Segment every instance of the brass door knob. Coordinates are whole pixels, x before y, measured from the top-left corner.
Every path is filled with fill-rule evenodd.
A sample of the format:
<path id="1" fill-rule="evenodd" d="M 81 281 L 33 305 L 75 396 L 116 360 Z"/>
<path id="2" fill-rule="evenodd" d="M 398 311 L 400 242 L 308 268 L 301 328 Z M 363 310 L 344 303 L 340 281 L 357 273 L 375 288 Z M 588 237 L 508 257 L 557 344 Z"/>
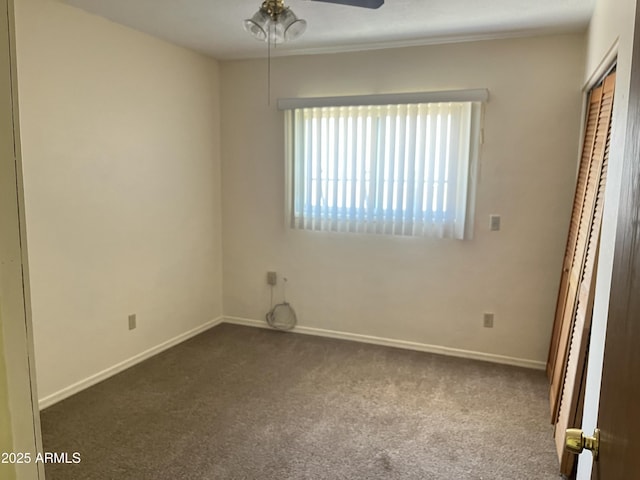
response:
<path id="1" fill-rule="evenodd" d="M 594 461 L 598 459 L 600 435 L 599 429 L 595 429 L 593 437 L 585 436 L 581 429 L 567 429 L 566 432 L 565 443 L 565 447 L 568 452 L 576 454 L 580 454 L 585 449 L 592 451 Z"/>

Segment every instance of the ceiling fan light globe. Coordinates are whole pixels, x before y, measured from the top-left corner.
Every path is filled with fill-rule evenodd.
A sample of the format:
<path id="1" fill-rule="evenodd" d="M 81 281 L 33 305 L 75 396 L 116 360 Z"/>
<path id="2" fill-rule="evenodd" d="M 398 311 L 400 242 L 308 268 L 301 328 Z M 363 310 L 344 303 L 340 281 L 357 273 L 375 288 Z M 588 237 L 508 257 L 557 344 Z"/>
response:
<path id="1" fill-rule="evenodd" d="M 299 19 L 287 6 L 275 14 L 270 14 L 268 9 L 263 6 L 251 18 L 244 21 L 244 29 L 256 39 L 274 44 L 279 44 L 299 37 L 306 29 L 307 24 L 305 20 Z"/>
<path id="2" fill-rule="evenodd" d="M 245 30 L 258 40 L 265 41 L 267 38 L 268 25 L 270 20 L 269 16 L 262 11 L 260 10 L 253 15 L 251 19 L 247 19 L 243 22 Z"/>
<path id="3" fill-rule="evenodd" d="M 277 19 L 278 23 L 281 23 L 286 26 L 290 24 L 297 19 L 297 17 L 294 13 L 289 7 L 287 7 L 278 15 Z"/>
<path id="4" fill-rule="evenodd" d="M 245 30 L 258 40 L 265 40 L 267 35 L 265 31 L 257 24 L 251 20 L 244 20 L 244 26 Z"/>
<path id="5" fill-rule="evenodd" d="M 282 12 L 278 18 L 278 23 L 280 24 L 283 37 L 285 41 L 293 40 L 301 35 L 306 30 L 306 21 L 299 18 L 288 8 Z"/>
<path id="6" fill-rule="evenodd" d="M 272 44 L 280 43 L 284 43 L 284 30 L 281 23 L 277 22 L 271 22 L 268 32 L 269 40 Z"/>
<path id="7" fill-rule="evenodd" d="M 294 40 L 304 33 L 306 29 L 307 25 L 306 21 L 302 19 L 297 19 L 287 27 L 284 32 L 284 37 L 286 41 Z"/>

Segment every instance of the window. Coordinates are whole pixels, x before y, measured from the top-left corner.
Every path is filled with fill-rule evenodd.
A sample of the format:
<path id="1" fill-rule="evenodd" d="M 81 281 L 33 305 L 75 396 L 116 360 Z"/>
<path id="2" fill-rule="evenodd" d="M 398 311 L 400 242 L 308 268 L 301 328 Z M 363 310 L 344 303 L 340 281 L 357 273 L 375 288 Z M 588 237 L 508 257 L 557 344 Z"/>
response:
<path id="1" fill-rule="evenodd" d="M 287 109 L 286 120 L 290 190 L 290 227 L 303 229 L 419 236 L 432 236 L 463 239 L 469 236 L 473 159 L 477 152 L 480 103 L 475 101 L 449 101 L 325 106 L 301 106 Z"/>

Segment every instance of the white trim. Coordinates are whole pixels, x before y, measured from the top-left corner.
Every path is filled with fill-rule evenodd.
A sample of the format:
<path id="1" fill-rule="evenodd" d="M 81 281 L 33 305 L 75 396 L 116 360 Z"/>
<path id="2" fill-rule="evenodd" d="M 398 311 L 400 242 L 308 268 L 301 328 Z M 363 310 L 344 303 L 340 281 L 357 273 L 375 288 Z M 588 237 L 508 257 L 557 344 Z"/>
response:
<path id="1" fill-rule="evenodd" d="M 282 110 L 288 110 L 300 108 L 369 105 L 379 105 L 425 103 L 446 102 L 486 102 L 489 98 L 489 90 L 484 88 L 470 89 L 424 92 L 397 93 L 330 97 L 315 97 L 281 98 L 277 100 L 277 109 Z"/>
<path id="2" fill-rule="evenodd" d="M 183 342 L 205 331 L 218 325 L 223 322 L 223 317 L 221 316 L 197 327 L 181 334 L 145 351 L 89 377 L 73 384 L 38 401 L 40 410 L 44 409 L 100 382 L 121 372 L 151 357 Z"/>
<path id="3" fill-rule="evenodd" d="M 359 342 L 438 354 L 516 366 L 539 370 L 545 370 L 546 366 L 545 362 L 480 352 L 413 342 L 338 331 L 301 326 L 296 326 L 292 333 L 298 333 Z M 224 316 L 224 323 L 263 328 L 270 328 L 267 323 L 263 321 L 236 317 L 228 317 Z"/>
<path id="4" fill-rule="evenodd" d="M 583 90 L 586 93 L 593 89 L 598 82 L 602 81 L 606 74 L 617 64 L 617 60 L 620 40 L 617 37 L 616 39 L 594 71 L 591 74 L 584 85 Z"/>
<path id="5" fill-rule="evenodd" d="M 482 41 L 491 41 L 508 39 L 533 38 L 543 36 L 582 33 L 586 28 L 582 25 L 575 25 L 571 26 L 557 26 L 551 27 L 471 34 L 460 34 L 446 35 L 424 38 L 391 41 L 371 43 L 358 43 L 335 46 L 307 47 L 297 47 L 295 43 L 281 45 L 276 49 L 272 49 L 271 58 L 280 57 L 361 52 L 380 50 L 429 46 L 448 44 L 467 43 Z M 253 49 L 249 51 L 216 54 L 210 51 L 210 55 L 221 61 L 227 61 L 253 59 L 264 59 L 264 54 Z"/>

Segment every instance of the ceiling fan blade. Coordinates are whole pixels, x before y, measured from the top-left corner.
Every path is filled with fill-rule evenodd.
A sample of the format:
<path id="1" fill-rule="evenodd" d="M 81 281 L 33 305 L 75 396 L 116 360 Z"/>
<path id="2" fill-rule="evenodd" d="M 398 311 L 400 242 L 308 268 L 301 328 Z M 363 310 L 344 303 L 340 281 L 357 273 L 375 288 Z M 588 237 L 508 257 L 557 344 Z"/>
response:
<path id="1" fill-rule="evenodd" d="M 365 8 L 376 9 L 380 7 L 384 4 L 384 0 L 312 0 L 315 1 L 319 1 L 323 2 L 339 4 Z"/>

